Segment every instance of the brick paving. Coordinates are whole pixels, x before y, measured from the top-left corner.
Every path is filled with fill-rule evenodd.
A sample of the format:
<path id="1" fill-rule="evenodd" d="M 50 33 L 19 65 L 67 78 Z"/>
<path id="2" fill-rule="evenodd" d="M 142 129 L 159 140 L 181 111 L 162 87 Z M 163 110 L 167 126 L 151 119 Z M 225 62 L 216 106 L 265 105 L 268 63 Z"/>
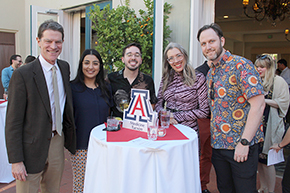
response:
<path id="1" fill-rule="evenodd" d="M 66 150 L 65 153 L 65 164 L 64 171 L 61 184 L 60 193 L 68 193 L 72 192 L 72 173 L 70 159 L 69 154 Z M 15 193 L 16 191 L 15 185 L 16 185 L 15 181 L 12 182 L 8 184 L 6 184 L 0 183 L 0 193 Z M 208 184 L 208 188 L 211 193 L 218 193 L 219 191 L 217 190 L 216 183 L 216 177 L 214 169 L 212 167 L 210 178 L 210 183 Z M 276 177 L 276 182 L 275 193 L 282 193 L 281 188 L 281 177 L 279 176 Z M 257 180 L 258 184 L 257 185 L 259 188 L 259 180 Z"/>
<path id="2" fill-rule="evenodd" d="M 72 191 L 72 184 L 73 182 L 72 178 L 73 178 L 71 166 L 70 158 L 69 154 L 67 150 L 65 150 L 65 163 L 63 175 L 61 183 L 60 193 L 71 193 Z M 12 183 L 6 184 L 0 183 L 0 193 L 15 193 L 16 191 L 16 183 L 14 180 Z M 40 190 L 39 191 L 40 193 Z"/>

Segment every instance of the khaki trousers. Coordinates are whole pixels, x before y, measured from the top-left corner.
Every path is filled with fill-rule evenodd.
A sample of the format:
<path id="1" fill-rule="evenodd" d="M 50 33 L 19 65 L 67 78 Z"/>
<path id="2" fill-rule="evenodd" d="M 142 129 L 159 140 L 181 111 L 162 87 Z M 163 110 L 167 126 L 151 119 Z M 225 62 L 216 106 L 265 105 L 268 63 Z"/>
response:
<path id="1" fill-rule="evenodd" d="M 44 170 L 39 173 L 34 174 L 30 174 L 26 177 L 26 181 L 22 181 L 16 180 L 16 193 L 38 193 L 39 188 L 39 184 L 41 189 L 41 193 L 59 193 L 60 185 L 62 177 L 62 175 L 64 167 L 64 134 L 61 135 L 63 136 L 55 135 L 51 140 L 48 155 L 48 156 Z"/>

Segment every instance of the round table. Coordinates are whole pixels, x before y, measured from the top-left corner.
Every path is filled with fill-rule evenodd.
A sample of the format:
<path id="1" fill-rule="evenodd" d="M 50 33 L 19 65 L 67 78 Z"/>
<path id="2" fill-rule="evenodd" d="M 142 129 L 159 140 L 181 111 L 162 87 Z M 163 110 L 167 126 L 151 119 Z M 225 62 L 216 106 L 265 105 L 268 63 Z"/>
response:
<path id="1" fill-rule="evenodd" d="M 0 100 L 0 141 L 0 166 L 1 164 L 0 173 L 0 183 L 8 183 L 14 180 L 14 179 L 11 172 L 11 164 L 9 164 L 8 159 L 6 147 L 5 138 L 5 126 L 6 114 L 7 102 L 2 102 L 4 101 Z"/>
<path id="2" fill-rule="evenodd" d="M 85 193 L 97 192 L 100 193 L 158 193 L 201 192 L 200 182 L 199 167 L 198 138 L 196 132 L 192 129 L 186 126 L 178 124 L 174 126 L 184 135 L 189 139 L 183 140 L 149 141 L 145 139 L 135 140 L 124 142 L 107 142 L 107 132 L 103 130 L 106 126 L 103 124 L 96 127 L 91 131 L 88 150 L 84 188 Z"/>

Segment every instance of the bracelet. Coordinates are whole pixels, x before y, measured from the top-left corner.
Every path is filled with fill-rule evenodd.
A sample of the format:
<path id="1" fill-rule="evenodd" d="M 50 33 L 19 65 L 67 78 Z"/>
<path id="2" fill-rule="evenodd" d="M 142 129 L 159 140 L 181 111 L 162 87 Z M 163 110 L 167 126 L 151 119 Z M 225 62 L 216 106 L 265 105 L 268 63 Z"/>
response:
<path id="1" fill-rule="evenodd" d="M 283 147 L 280 146 L 280 143 L 278 143 L 278 147 L 282 149 Z"/>

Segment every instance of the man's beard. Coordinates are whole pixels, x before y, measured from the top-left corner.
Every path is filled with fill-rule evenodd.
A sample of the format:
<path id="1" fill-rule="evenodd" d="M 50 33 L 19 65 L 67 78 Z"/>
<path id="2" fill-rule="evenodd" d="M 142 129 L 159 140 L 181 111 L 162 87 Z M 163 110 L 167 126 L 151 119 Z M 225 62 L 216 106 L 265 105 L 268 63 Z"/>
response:
<path id="1" fill-rule="evenodd" d="M 223 49 L 222 45 L 220 43 L 220 45 L 219 49 L 216 50 L 215 57 L 211 59 L 207 56 L 205 56 L 208 60 L 213 61 L 214 61 L 219 58 L 222 53 Z"/>
<path id="2" fill-rule="evenodd" d="M 131 71 L 135 71 L 139 69 L 139 65 L 138 67 L 133 67 L 135 68 L 129 67 L 127 65 L 127 68 Z"/>
<path id="3" fill-rule="evenodd" d="M 138 65 L 135 67 L 130 67 L 130 63 L 129 65 L 130 61 L 127 62 L 129 63 L 125 66 L 131 71 L 135 71 L 138 70 L 140 65 Z M 137 62 L 135 59 L 134 61 L 137 63 Z"/>

